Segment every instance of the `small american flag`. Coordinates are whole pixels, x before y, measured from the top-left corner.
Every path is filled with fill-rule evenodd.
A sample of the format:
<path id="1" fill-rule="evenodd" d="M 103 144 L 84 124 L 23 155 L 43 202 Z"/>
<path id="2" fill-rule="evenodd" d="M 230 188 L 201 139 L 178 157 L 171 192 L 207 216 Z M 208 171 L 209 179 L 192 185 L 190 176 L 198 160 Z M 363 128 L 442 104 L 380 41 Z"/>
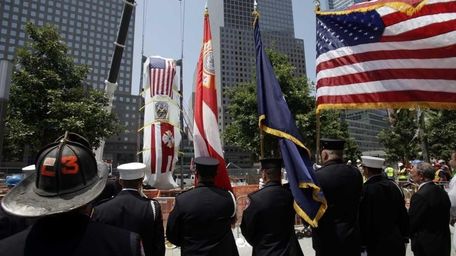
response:
<path id="1" fill-rule="evenodd" d="M 166 95 L 172 98 L 173 96 L 173 90 L 172 90 L 174 78 L 176 71 L 176 64 L 174 60 L 157 57 L 150 57 L 150 62 L 149 66 L 150 70 L 150 84 L 151 88 L 150 92 L 152 97 L 156 95 Z"/>
<path id="2" fill-rule="evenodd" d="M 448 0 L 408 1 L 403 3 L 389 0 L 378 0 L 351 7 L 349 10 L 317 13 L 317 58 L 316 62 L 317 82 L 317 110 L 335 108 L 341 109 L 358 108 L 393 108 L 416 107 L 439 108 L 456 108 L 456 0 Z"/>

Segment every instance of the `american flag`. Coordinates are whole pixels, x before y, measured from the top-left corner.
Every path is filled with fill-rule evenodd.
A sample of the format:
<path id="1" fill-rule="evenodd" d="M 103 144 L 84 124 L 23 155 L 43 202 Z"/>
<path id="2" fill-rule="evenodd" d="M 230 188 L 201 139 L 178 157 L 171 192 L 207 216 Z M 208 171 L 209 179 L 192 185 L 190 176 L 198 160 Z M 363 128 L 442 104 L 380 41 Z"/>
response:
<path id="1" fill-rule="evenodd" d="M 150 57 L 150 61 L 149 65 L 150 71 L 150 87 L 151 85 L 150 91 L 151 97 L 158 95 L 166 95 L 172 98 L 173 96 L 173 91 L 172 89 L 174 78 L 176 71 L 176 62 L 172 59 L 167 59 L 159 57 Z"/>
<path id="2" fill-rule="evenodd" d="M 322 109 L 377 108 L 399 108 L 416 107 L 456 109 L 456 0 L 448 0 L 408 1 L 403 3 L 389 0 L 377 0 L 341 11 L 329 12 L 317 12 L 317 58 L 316 62 L 317 82 L 317 111 Z"/>

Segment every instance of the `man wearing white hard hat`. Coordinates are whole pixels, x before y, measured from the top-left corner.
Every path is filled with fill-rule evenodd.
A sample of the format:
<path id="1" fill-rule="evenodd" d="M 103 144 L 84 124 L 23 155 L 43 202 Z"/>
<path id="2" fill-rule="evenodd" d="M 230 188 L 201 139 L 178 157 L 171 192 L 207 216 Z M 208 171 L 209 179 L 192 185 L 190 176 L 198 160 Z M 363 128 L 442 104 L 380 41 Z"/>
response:
<path id="1" fill-rule="evenodd" d="M 92 219 L 99 222 L 119 227 L 139 234 L 143 243 L 144 251 L 146 256 L 155 255 L 161 256 L 165 254 L 164 233 L 161 209 L 159 202 L 153 199 L 146 198 L 141 192 L 141 187 L 145 174 L 146 164 L 135 162 L 121 165 L 117 167 L 119 174 L 119 180 L 122 190 L 118 195 L 113 198 L 102 203 L 95 207 L 92 213 Z"/>
<path id="2" fill-rule="evenodd" d="M 405 246 L 408 241 L 409 232 L 408 228 L 408 217 L 403 195 L 396 183 L 385 176 L 382 169 L 384 162 L 383 158 L 367 156 L 362 156 L 362 162 L 363 174 L 366 180 L 363 186 L 363 194 L 360 206 L 360 225 L 363 248 L 367 251 L 367 255 L 372 256 L 381 256 L 386 255 L 405 256 L 406 251 Z"/>

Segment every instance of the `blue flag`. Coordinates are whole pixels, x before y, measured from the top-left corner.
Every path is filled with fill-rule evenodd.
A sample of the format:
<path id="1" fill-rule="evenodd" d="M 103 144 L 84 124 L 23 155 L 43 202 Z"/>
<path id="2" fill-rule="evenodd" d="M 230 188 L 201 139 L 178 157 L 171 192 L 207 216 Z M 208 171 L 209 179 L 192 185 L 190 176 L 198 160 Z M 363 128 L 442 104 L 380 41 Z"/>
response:
<path id="1" fill-rule="evenodd" d="M 260 129 L 267 133 L 278 137 L 282 156 L 284 163 L 291 191 L 294 198 L 294 210 L 310 225 L 314 227 L 318 226 L 318 221 L 325 211 L 327 207 L 326 201 L 316 181 L 311 162 L 309 158 L 309 150 L 303 145 L 302 140 L 293 117 L 285 100 L 279 84 L 270 61 L 263 48 L 259 27 L 258 16 L 254 23 L 255 28 L 256 66 L 257 88 L 257 98 Z"/>

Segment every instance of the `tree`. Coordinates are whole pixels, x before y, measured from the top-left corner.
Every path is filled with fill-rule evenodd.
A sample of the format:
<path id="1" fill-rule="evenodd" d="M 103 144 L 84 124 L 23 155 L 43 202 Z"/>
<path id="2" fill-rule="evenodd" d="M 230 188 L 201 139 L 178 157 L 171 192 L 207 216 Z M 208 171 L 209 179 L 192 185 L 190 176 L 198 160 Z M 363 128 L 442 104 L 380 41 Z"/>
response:
<path id="1" fill-rule="evenodd" d="M 274 68 L 276 76 L 288 105 L 295 118 L 297 126 L 303 138 L 304 143 L 311 151 L 315 152 L 316 136 L 316 124 L 315 99 L 312 95 L 312 87 L 308 80 L 303 76 L 296 76 L 295 69 L 290 63 L 286 55 L 281 54 L 273 50 L 267 49 L 267 53 Z M 228 108 L 228 113 L 233 119 L 228 125 L 225 131 L 224 136 L 225 143 L 237 146 L 253 153 L 257 159 L 259 157 L 260 145 L 256 96 L 256 80 L 254 76 L 250 82 L 240 84 L 227 91 L 230 101 Z M 340 122 L 338 111 L 323 111 L 321 118 L 321 132 L 322 136 L 335 136 L 341 138 L 349 138 L 346 122 Z M 277 140 L 269 135 L 265 135 L 264 144 L 266 155 L 277 156 Z M 349 155 L 350 159 L 355 159 L 359 152 L 353 140 L 349 139 L 348 147 L 351 148 Z"/>
<path id="2" fill-rule="evenodd" d="M 78 133 L 84 136 L 91 142 L 93 147 L 98 146 L 101 139 L 112 136 L 120 131 L 120 127 L 114 114 L 105 111 L 108 101 L 103 92 L 95 90 L 84 82 L 89 70 L 87 66 L 75 64 L 73 60 L 68 54 L 68 49 L 55 28 L 50 25 L 39 27 L 27 22 L 25 29 L 30 39 L 23 48 L 17 50 L 16 69 L 13 74 L 10 93 L 10 97 L 5 126 L 5 142 L 9 160 L 20 160 L 25 149 L 30 151 L 32 156 L 43 146 L 52 142 L 66 131 Z"/>
<path id="3" fill-rule="evenodd" d="M 405 163 L 418 157 L 420 149 L 420 142 L 417 131 L 416 111 L 412 110 L 404 109 L 400 109 L 390 113 L 390 128 L 381 131 L 378 136 L 380 141 L 385 147 L 387 161 L 395 162 L 396 161 L 403 161 Z"/>
<path id="4" fill-rule="evenodd" d="M 425 113 L 429 113 L 428 117 L 424 120 L 427 120 L 426 124 L 426 128 L 428 137 L 429 151 L 430 156 L 439 159 L 444 159 L 448 160 L 451 158 L 451 154 L 456 151 L 456 111 L 444 110 L 430 110 Z"/>
<path id="5" fill-rule="evenodd" d="M 417 110 L 398 109 L 390 114 L 390 120 L 391 124 L 390 128 L 384 130 L 379 134 L 379 138 L 386 148 L 387 160 L 394 161 L 406 161 L 423 158 L 422 154 L 424 145 L 429 145 L 427 149 L 430 158 L 439 159 L 450 159 L 452 154 L 456 151 L 456 139 L 454 135 L 456 132 L 456 111 L 448 110 L 427 110 L 421 111 L 424 118 L 424 125 L 421 125 L 422 135 L 424 139 L 424 143 L 420 141 L 420 137 L 418 131 L 418 122 Z"/>

